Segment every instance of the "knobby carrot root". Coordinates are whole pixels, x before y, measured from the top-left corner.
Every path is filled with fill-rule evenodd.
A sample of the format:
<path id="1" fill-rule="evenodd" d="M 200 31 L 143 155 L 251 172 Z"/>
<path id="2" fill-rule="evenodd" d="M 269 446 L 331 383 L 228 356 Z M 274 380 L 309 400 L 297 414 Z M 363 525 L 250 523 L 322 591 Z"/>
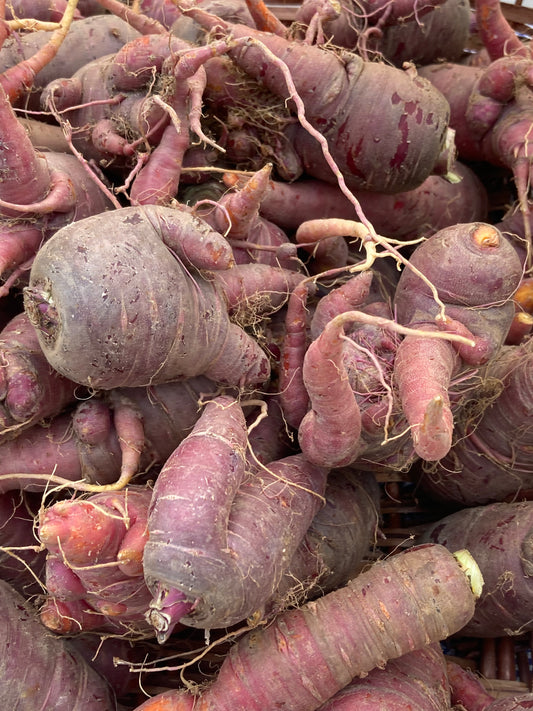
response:
<path id="1" fill-rule="evenodd" d="M 448 122 L 448 108 L 426 82 L 398 69 L 364 61 L 357 55 L 350 55 L 346 63 L 334 54 L 301 42 L 291 42 L 284 37 L 223 21 L 190 3 L 181 7 L 207 29 L 226 33 L 234 47 L 229 53 L 233 61 L 248 74 L 258 79 L 274 94 L 284 100 L 295 99 L 293 89 L 288 92 L 286 78 L 281 76 L 276 58 L 284 63 L 293 79 L 296 92 L 302 99 L 311 124 L 321 127 L 321 132 L 330 145 L 331 154 L 350 187 L 360 187 L 388 192 L 415 187 L 431 173 L 441 153 Z M 374 89 L 376 83 L 388 88 L 381 93 L 390 125 L 383 129 L 384 135 L 396 137 L 368 147 L 361 139 L 367 117 L 351 110 L 350 95 L 357 94 L 359 105 L 364 105 L 363 94 Z M 314 175 L 314 168 L 318 169 L 316 177 L 336 183 L 336 178 L 328 165 L 324 171 L 323 158 L 314 140 L 305 131 L 293 141 L 308 174 Z M 393 95 L 401 97 L 405 92 L 414 103 L 406 126 L 403 100 L 394 105 Z M 303 66 L 315 66 L 311 74 L 300 71 Z M 379 112 L 373 91 L 372 114 Z M 269 72 L 261 70 L 265 61 L 269 62 Z M 416 143 L 416 168 L 413 161 Z M 415 136 L 421 130 L 420 142 Z M 401 175 L 402 187 L 397 183 Z M 267 60 L 265 53 L 266 47 L 269 52 Z"/>
<path id="2" fill-rule="evenodd" d="M 71 410 L 64 411 L 44 423 L 39 422 L 26 429 L 23 437 L 6 438 L 0 445 L 0 491 L 19 489 L 42 491 L 57 484 L 88 492 L 122 489 L 134 474 L 157 465 L 162 465 L 194 425 L 199 415 L 199 399 L 215 391 L 218 387 L 207 378 L 199 377 L 146 388 L 117 389 L 83 400 Z"/>
<path id="3" fill-rule="evenodd" d="M 40 614 L 44 625 L 60 633 L 75 633 L 95 628 L 125 635 L 154 635 L 144 617 L 151 595 L 144 582 L 142 563 L 143 551 L 147 536 L 146 522 L 152 491 L 147 487 L 131 486 L 116 493 L 100 493 L 86 499 L 60 501 L 41 511 L 38 529 L 39 540 L 47 550 L 46 582 L 47 596 Z"/>
<path id="4" fill-rule="evenodd" d="M 416 247 L 408 262 L 413 268 L 405 268 L 400 277 L 394 298 L 394 305 L 399 323 L 425 329 L 429 332 L 437 330 L 463 337 L 463 342 L 438 343 L 429 337 L 406 337 L 399 347 L 394 367 L 401 403 L 412 431 L 416 452 L 422 458 L 429 461 L 439 460 L 447 454 L 452 444 L 453 426 L 452 406 L 448 395 L 452 378 L 466 375 L 496 356 L 506 337 L 513 319 L 514 309 L 512 297 L 522 278 L 520 260 L 512 245 L 494 226 L 483 223 L 465 223 L 441 230 Z M 424 274 L 428 283 L 424 283 L 414 268 Z M 435 295 L 430 292 L 428 282 L 435 288 Z"/>
<path id="5" fill-rule="evenodd" d="M 40 250 L 31 270 L 29 287 L 25 291 L 25 310 L 37 329 L 41 346 L 48 360 L 55 369 L 76 381 L 107 390 L 119 386 L 151 385 L 203 374 L 233 385 L 259 384 L 269 380 L 270 362 L 257 341 L 229 319 L 228 310 L 251 294 L 267 296 L 256 309 L 278 309 L 301 276 L 293 272 L 257 264 L 233 266 L 231 249 L 227 241 L 199 218 L 186 211 L 152 205 L 119 209 L 72 223 L 58 231 Z M 112 262 L 121 278 L 110 281 L 107 266 Z M 141 352 L 129 347 L 134 340 L 149 345 Z M 86 257 L 83 261 L 74 257 L 84 249 Z M 197 269 L 210 269 L 205 277 Z"/>

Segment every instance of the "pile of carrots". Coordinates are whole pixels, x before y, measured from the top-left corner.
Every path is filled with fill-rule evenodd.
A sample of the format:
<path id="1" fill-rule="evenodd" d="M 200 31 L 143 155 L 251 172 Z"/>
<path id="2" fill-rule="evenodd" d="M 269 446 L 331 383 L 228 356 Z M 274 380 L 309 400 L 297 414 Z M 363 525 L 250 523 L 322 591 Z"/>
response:
<path id="1" fill-rule="evenodd" d="M 533 630 L 533 300 L 532 293 L 533 65 L 530 26 L 512 27 L 494 0 L 305 0 L 283 21 L 259 0 L 0 0 L 0 679 L 0 699 L 21 711 L 375 711 L 498 711 L 533 708 L 533 692 L 494 698 L 477 670 L 453 653 L 467 641 L 524 640 Z M 409 494 L 429 516 L 408 525 L 398 550 L 388 545 L 383 481 L 408 480 Z"/>

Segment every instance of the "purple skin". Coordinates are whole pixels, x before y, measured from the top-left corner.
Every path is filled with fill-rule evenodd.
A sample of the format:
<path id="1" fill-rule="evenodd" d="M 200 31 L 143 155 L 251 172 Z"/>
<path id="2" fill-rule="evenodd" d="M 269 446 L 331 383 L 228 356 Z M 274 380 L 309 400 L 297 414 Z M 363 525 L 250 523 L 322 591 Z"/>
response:
<path id="1" fill-rule="evenodd" d="M 399 339 L 378 324 L 379 318 L 392 320 L 390 306 L 382 299 L 387 296 L 380 286 L 379 272 L 366 271 L 355 276 L 320 299 L 309 318 L 307 311 L 305 284 L 297 287 L 290 295 L 281 350 L 279 400 L 288 424 L 298 429 L 299 443 L 307 457 L 316 462 L 333 466 L 357 462 L 363 468 L 381 466 L 404 466 L 413 456 L 411 447 L 405 447 L 405 436 L 398 439 L 406 424 L 395 402 L 396 411 L 391 411 L 395 435 L 387 445 L 383 443 L 389 401 L 383 381 L 389 384 Z M 361 313 L 371 318 L 376 316 L 376 323 L 359 324 Z M 346 315 L 346 321 L 331 323 L 333 318 Z M 309 337 L 314 340 L 309 347 Z M 346 414 L 353 409 L 352 416 Z"/>
<path id="2" fill-rule="evenodd" d="M 153 80 L 153 73 L 162 71 L 164 61 L 172 52 L 189 48 L 188 44 L 176 38 L 170 40 L 167 32 L 136 37 L 122 46 L 119 50 L 86 63 L 71 76 L 50 81 L 43 90 L 40 103 L 44 109 L 61 112 L 65 111 L 73 131 L 73 143 L 86 159 L 104 160 L 119 169 L 123 169 L 126 159 L 133 157 L 138 150 L 157 143 L 169 121 L 167 112 L 152 101 L 146 90 Z M 126 123 L 130 134 L 138 137 L 132 141 L 116 130 L 116 121 Z M 80 108 L 73 108 L 79 104 L 85 104 Z"/>
<path id="3" fill-rule="evenodd" d="M 531 51 L 513 29 L 503 14 L 501 4 L 496 0 L 476 0 L 475 4 L 477 32 L 492 61 L 510 54 L 519 54 L 523 56 L 531 56 Z"/>
<path id="4" fill-rule="evenodd" d="M 93 182 L 76 157 L 62 153 L 37 153 L 26 131 L 17 118 L 4 92 L 0 88 L 0 124 L 1 128 L 0 159 L 2 178 L 0 185 L 0 215 L 3 219 L 0 229 L 0 278 L 6 281 L 0 291 L 0 296 L 5 296 L 11 285 L 23 274 L 26 278 L 30 262 L 43 242 L 64 225 L 93 214 L 102 213 L 113 205 L 97 184 Z"/>
<path id="5" fill-rule="evenodd" d="M 44 491 L 53 479 L 53 475 L 72 482 L 82 480 L 89 483 L 110 484 L 119 474 L 121 463 L 121 450 L 112 421 L 112 415 L 106 403 L 94 398 L 79 404 L 74 411 L 57 415 L 45 426 L 37 423 L 15 438 L 4 441 L 0 446 L 2 457 L 0 468 L 0 491 L 5 492 L 15 488 L 31 491 Z"/>
<path id="6" fill-rule="evenodd" d="M 127 185 L 131 204 L 168 204 L 176 195 L 185 154 L 191 143 L 190 133 L 195 134 L 203 141 L 212 142 L 203 134 L 200 124 L 202 96 L 206 83 L 204 63 L 213 56 L 212 47 L 196 47 L 168 33 L 162 26 L 150 34 L 140 36 L 125 45 L 117 52 L 87 63 L 70 78 L 63 78 L 50 82 L 42 93 L 41 104 L 61 122 L 61 111 L 67 114 L 73 143 L 85 158 L 105 163 L 109 170 L 125 173 L 123 189 Z M 219 45 L 220 51 L 226 52 L 226 45 Z"/>
<path id="7" fill-rule="evenodd" d="M 211 629 L 230 626 L 258 612 L 272 596 L 289 562 L 320 506 L 326 483 L 327 470 L 310 464 L 299 454 L 271 463 L 261 472 L 247 473 L 245 458 L 247 436 L 244 415 L 237 401 L 222 395 L 208 403 L 193 431 L 167 461 L 156 481 L 148 525 L 149 533 L 143 560 L 145 576 L 154 596 L 148 616 L 155 628 L 160 642 L 165 642 L 178 619 L 189 626 Z"/>
<path id="8" fill-rule="evenodd" d="M 291 386 L 295 391 L 297 386 L 303 388 L 295 402 L 301 401 L 301 405 L 291 420 L 298 428 L 298 440 L 305 455 L 312 461 L 323 466 L 337 467 L 352 463 L 360 453 L 362 418 L 358 394 L 364 398 L 366 394 L 362 381 L 356 384 L 358 367 L 353 368 L 356 356 L 346 344 L 345 324 L 331 321 L 336 316 L 363 307 L 369 296 L 374 273 L 368 271 L 353 277 L 343 285 L 331 291 L 318 302 L 309 325 L 311 344 L 306 347 L 304 336 L 306 331 L 305 314 L 301 307 L 298 312 L 300 329 L 298 349 L 286 353 L 289 369 L 285 377 L 294 374 L 299 377 L 301 363 L 301 387 L 296 380 Z M 309 408 L 307 412 L 303 412 L 304 394 L 308 396 Z M 366 363 L 361 372 L 369 371 L 370 364 Z"/>
<path id="9" fill-rule="evenodd" d="M 298 428 L 298 441 L 303 454 L 312 462 L 318 465 L 332 468 L 346 465 L 352 463 L 360 452 L 361 414 L 357 400 L 352 389 L 344 361 L 345 337 L 343 324 L 330 321 L 320 335 L 308 346 L 303 362 L 302 377 L 305 388 L 309 396 L 310 408 L 303 418 Z"/>
<path id="10" fill-rule="evenodd" d="M 285 315 L 285 326 L 282 340 L 279 364 L 279 403 L 285 419 L 288 425 L 293 428 L 297 428 L 308 411 L 309 405 L 309 399 L 303 378 L 303 365 L 305 356 L 309 343 L 308 333 L 309 319 L 307 308 L 308 284 L 303 282 L 294 289 L 289 298 Z"/>
<path id="11" fill-rule="evenodd" d="M 332 4 L 310 0 L 305 0 L 296 12 L 296 20 L 314 28 L 319 18 L 323 39 L 331 38 L 334 45 L 345 47 L 369 59 L 379 54 L 399 68 L 406 60 L 418 64 L 427 64 L 439 59 L 453 61 L 460 58 L 469 36 L 471 11 L 469 3 L 464 0 L 431 0 L 427 2 L 408 0 L 391 3 L 371 0 L 356 3 L 351 0 L 342 0 L 340 13 L 332 18 L 325 17 L 324 6 L 331 12 Z"/>
<path id="12" fill-rule="evenodd" d="M 374 471 L 389 468 L 403 468 L 414 460 L 413 449 L 401 405 L 394 393 L 392 376 L 399 348 L 399 339 L 387 328 L 392 322 L 390 307 L 386 302 L 372 301 L 356 311 L 343 311 L 330 321 L 308 349 L 305 358 L 304 381 L 310 397 L 311 409 L 301 423 L 298 434 L 300 445 L 306 455 L 316 461 L 328 461 L 333 466 L 350 465 Z M 327 345 L 334 334 L 343 344 L 340 353 L 335 353 L 337 368 L 332 368 L 330 347 L 324 349 L 325 358 L 317 363 L 316 371 L 312 370 L 314 354 L 311 348 L 322 341 Z M 325 374 L 329 368 L 330 373 L 320 391 L 315 382 L 323 369 Z M 330 397 L 334 389 L 343 394 L 328 407 L 326 397 Z M 332 438 L 320 436 L 321 428 L 332 431 Z"/>
<path id="13" fill-rule="evenodd" d="M 488 198 L 486 190 L 477 175 L 468 167 L 456 162 L 452 171 L 461 178 L 460 182 L 453 183 L 438 175 L 429 176 L 420 186 L 410 191 L 389 195 L 383 193 L 360 191 L 355 192 L 365 215 L 379 233 L 391 238 L 408 239 L 428 235 L 453 224 L 486 220 L 488 212 Z M 307 178 L 290 183 L 284 183 L 280 181 L 270 181 L 269 188 L 261 202 L 261 214 L 286 230 L 296 230 L 304 220 L 336 217 L 343 219 L 353 219 L 354 207 L 338 187 L 315 179 Z"/>
<path id="14" fill-rule="evenodd" d="M 416 336 L 406 336 L 398 348 L 394 369 L 403 410 L 410 425 L 417 455 L 428 461 L 436 461 L 445 456 L 452 445 L 453 421 L 449 390 L 452 378 L 489 361 L 503 344 L 514 316 L 514 305 L 511 298 L 522 278 L 522 266 L 515 250 L 497 229 L 485 223 L 471 223 L 443 229 L 418 246 L 409 260 L 435 287 L 445 308 L 445 319 L 439 318 L 439 308 L 429 288 L 415 272 L 407 268 L 402 272 L 394 299 L 394 308 L 399 323 L 410 327 L 429 330 L 443 330 L 470 338 L 474 345 L 468 346 Z M 420 373 L 425 373 L 424 381 L 420 380 Z"/>
<path id="15" fill-rule="evenodd" d="M 270 396 L 266 396 L 263 401 L 267 408 L 267 416 L 256 423 L 260 410 L 255 408 L 246 416 L 249 429 L 253 425 L 252 429 L 248 433 L 247 464 L 249 471 L 263 472 L 262 466 L 272 461 L 281 459 L 293 453 L 293 446 L 288 434 L 283 413 L 280 407 L 277 392 Z"/>
<path id="16" fill-rule="evenodd" d="M 378 711 L 383 708 L 389 711 L 402 711 L 407 708 L 411 711 L 445 711 L 451 708 L 450 685 L 447 678 L 446 659 L 439 645 L 431 645 L 389 661 L 384 668 L 372 670 L 365 678 L 356 678 L 316 711 Z"/>
<path id="17" fill-rule="evenodd" d="M 482 684 L 480 679 L 471 672 L 450 659 L 447 662 L 447 672 L 451 690 L 451 699 L 454 704 L 459 704 L 470 711 L 486 711 L 494 700 L 494 697 L 490 696 Z"/>
<path id="18" fill-rule="evenodd" d="M 220 591 L 225 588 L 220 585 L 220 572 L 232 561 L 227 552 L 226 557 L 220 552 L 227 549 L 226 530 L 232 504 L 245 475 L 246 425 L 243 411 L 238 402 L 224 395 L 207 403 L 201 416 L 193 430 L 169 458 L 156 480 L 148 522 L 148 541 L 145 547 L 143 562 L 147 584 L 154 596 L 148 618 L 156 630 L 159 641 L 164 641 L 181 618 L 192 610 L 198 598 L 206 594 L 205 581 L 211 580 L 211 585 Z M 233 563 L 233 584 L 238 583 L 237 569 Z M 175 491 L 179 492 L 179 516 L 176 515 L 176 496 Z M 223 479 L 218 475 L 222 471 L 225 475 Z M 198 457 L 198 451 L 203 451 L 202 457 Z"/>
<path id="19" fill-rule="evenodd" d="M 69 77 L 86 64 L 104 55 L 115 53 L 127 42 L 138 36 L 138 32 L 122 19 L 108 15 L 99 14 L 93 17 L 77 20 L 73 22 L 55 57 L 36 73 L 30 92 L 18 102 L 26 108 L 38 109 L 41 91 L 47 84 L 56 79 Z M 11 67 L 32 56 L 50 39 L 51 31 L 39 30 L 40 31 L 13 34 L 8 37 L 0 49 L 0 74 Z M 24 14 L 19 13 L 18 17 L 34 17 L 34 2 L 30 2 L 31 11 Z M 13 3 L 8 3 L 6 9 Z"/>
<path id="20" fill-rule="evenodd" d="M 427 468 L 420 481 L 423 490 L 430 499 L 448 503 L 453 506 L 472 506 L 530 496 L 533 485 L 533 461 L 531 455 L 533 440 L 527 423 L 531 415 L 531 409 L 529 395 L 533 393 L 532 366 L 532 341 L 530 337 L 523 345 L 505 347 L 482 374 L 482 385 L 475 398 L 473 415 L 468 416 L 470 402 L 465 404 L 465 416 L 458 415 L 456 427 L 456 442 L 447 456 L 437 465 Z M 487 404 L 485 411 L 479 412 L 479 402 L 487 398 Z"/>
<path id="21" fill-rule="evenodd" d="M 278 310 L 301 277 L 299 273 L 258 264 L 234 266 L 229 242 L 189 212 L 152 205 L 117 210 L 74 223 L 58 232 L 39 251 L 30 273 L 30 286 L 25 289 L 25 309 L 38 332 L 43 351 L 53 367 L 72 380 L 98 388 L 136 387 L 204 374 L 214 380 L 233 385 L 266 383 L 270 375 L 270 365 L 266 355 L 255 340 L 229 319 L 228 311 L 250 313 L 250 303 L 257 304 L 257 313 Z M 150 344 L 142 353 L 130 347 L 131 342 Z M 81 261 L 74 256 L 83 250 L 87 258 Z M 109 264 L 113 264 L 113 282 L 109 280 Z M 205 278 L 197 268 L 211 270 Z"/>
<path id="22" fill-rule="evenodd" d="M 521 209 L 526 226 L 526 236 L 531 242 L 530 209 L 528 201 L 528 189 L 533 177 L 531 124 L 533 119 L 533 63 L 530 56 L 504 56 L 494 61 L 486 68 L 469 67 L 451 64 L 429 65 L 420 69 L 420 75 L 430 80 L 448 100 L 451 110 L 450 125 L 455 131 L 455 141 L 460 159 L 475 161 L 484 161 L 509 168 L 513 173 Z"/>
<path id="23" fill-rule="evenodd" d="M 113 692 L 105 680 L 90 667 L 85 660 L 66 640 L 53 637 L 40 622 L 33 607 L 18 593 L 4 581 L 0 581 L 1 618 L 3 626 L 0 677 L 2 681 L 0 691 L 3 702 L 14 709 L 24 698 L 24 703 L 36 711 L 41 711 L 52 708 L 56 711 L 109 711 L 117 709 Z"/>
<path id="24" fill-rule="evenodd" d="M 345 61 L 321 48 L 287 40 L 277 35 L 255 31 L 248 27 L 227 23 L 192 6 L 187 12 L 208 29 L 217 28 L 237 40 L 236 48 L 228 52 L 237 65 L 275 95 L 285 100 L 288 96 L 286 83 L 278 68 L 259 46 L 239 43 L 239 39 L 251 37 L 267 46 L 270 51 L 286 64 L 293 78 L 297 91 L 305 106 L 307 118 L 327 140 L 333 157 L 350 187 L 390 192 L 414 188 L 432 173 L 439 159 L 446 138 L 449 108 L 439 92 L 435 92 L 427 81 L 396 68 L 365 62 L 355 54 Z M 305 134 L 296 149 L 309 174 L 333 183 L 337 180 L 330 170 L 327 176 L 313 174 L 314 154 L 321 151 L 315 138 Z M 381 117 L 379 143 L 363 141 L 364 136 L 374 130 L 376 113 Z M 369 112 L 353 111 L 354 101 L 358 107 L 369 105 Z M 376 104 L 375 86 L 379 83 L 381 90 Z M 312 73 L 302 72 L 302 67 L 314 67 Z"/>
<path id="25" fill-rule="evenodd" d="M 61 375 L 51 368 L 42 351 L 34 328 L 25 314 L 21 313 L 14 317 L 0 333 L 0 357 L 2 364 L 0 371 L 0 442 L 7 437 L 15 436 L 20 429 L 28 427 L 44 418 L 58 414 L 75 399 L 79 386 Z"/>
<path id="26" fill-rule="evenodd" d="M 185 32 L 192 33 L 191 22 L 178 8 L 172 0 L 141 0 L 140 7 L 141 12 L 159 21 L 168 29 L 172 28 L 172 33 L 182 37 Z M 229 21 L 240 22 L 253 26 L 253 21 L 244 1 L 234 0 L 197 0 L 198 5 Z M 191 41 L 195 41 L 199 29 L 196 25 L 194 35 L 185 37 Z"/>
<path id="27" fill-rule="evenodd" d="M 131 486 L 117 493 L 100 493 L 83 500 L 60 501 L 41 511 L 37 533 L 41 542 L 47 550 L 46 585 L 49 593 L 41 610 L 41 619 L 48 628 L 64 634 L 83 631 L 85 616 L 76 621 L 76 611 L 80 602 L 84 607 L 84 613 L 91 619 L 91 628 L 136 635 L 141 634 L 152 636 L 153 632 L 144 619 L 144 613 L 151 597 L 144 583 L 142 561 L 143 550 L 146 539 L 146 522 L 152 493 L 151 489 Z"/>
<path id="28" fill-rule="evenodd" d="M 344 585 L 359 573 L 365 557 L 376 536 L 379 519 L 379 486 L 372 473 L 348 468 L 339 468 L 329 472 L 325 495 L 325 503 L 316 514 L 282 578 L 274 596 L 267 607 L 268 611 L 278 612 L 286 606 L 288 601 L 298 600 L 299 603 L 311 598 L 315 598 Z"/>
<path id="29" fill-rule="evenodd" d="M 9 491 L 0 495 L 0 544 L 2 548 L 0 555 L 0 577 L 25 596 L 41 593 L 42 589 L 39 581 L 44 581 L 45 552 L 33 550 L 38 544 L 35 534 L 34 525 L 34 518 L 41 502 L 40 497 L 18 491 Z M 8 554 L 11 548 L 17 557 Z"/>
<path id="30" fill-rule="evenodd" d="M 5 20 L 11 20 L 17 18 L 30 18 L 46 22 L 60 22 L 66 9 L 67 4 L 65 0 L 11 0 L 6 4 L 5 13 Z M 79 20 L 82 16 L 79 10 L 76 10 L 75 19 Z"/>
<path id="31" fill-rule="evenodd" d="M 527 693 L 521 694 L 517 693 L 496 699 L 488 693 L 478 677 L 449 658 L 447 664 L 448 679 L 451 687 L 451 699 L 453 704 L 468 711 L 516 711 L 533 708 L 533 693 Z"/>
<path id="32" fill-rule="evenodd" d="M 72 483 L 80 481 L 90 484 L 111 484 L 123 473 L 133 474 L 141 470 L 163 463 L 194 425 L 199 415 L 198 400 L 216 389 L 215 384 L 203 376 L 146 388 L 117 389 L 102 397 L 94 397 L 79 404 L 73 411 L 59 414 L 44 426 L 38 423 L 25 430 L 23 435 L 1 443 L 0 491 L 6 492 L 16 488 L 43 492 L 52 474 Z"/>
<path id="33" fill-rule="evenodd" d="M 512 503 L 496 502 L 488 505 L 462 509 L 451 514 L 427 527 L 420 539 L 421 542 L 439 543 L 451 550 L 467 549 L 477 562 L 484 579 L 484 588 L 477 602 L 475 613 L 460 634 L 469 637 L 500 637 L 510 634 L 525 633 L 533 629 L 532 579 L 533 563 L 533 502 L 523 501 Z"/>
<path id="34" fill-rule="evenodd" d="M 270 624 L 253 629 L 232 645 L 213 683 L 201 689 L 201 700 L 188 690 L 180 689 L 157 695 L 140 706 L 137 711 L 146 711 L 175 703 L 177 708 L 190 710 L 198 705 L 223 711 L 258 711 L 284 707 L 293 711 L 314 711 L 344 687 L 356 676 L 363 676 L 372 669 L 384 666 L 387 661 L 446 638 L 460 629 L 473 614 L 475 601 L 468 579 L 448 550 L 440 546 L 419 546 L 386 558 L 355 577 L 347 585 L 302 606 L 282 613 Z M 266 678 L 273 680 L 268 685 L 260 682 Z"/>
<path id="35" fill-rule="evenodd" d="M 373 471 L 405 468 L 415 459 L 411 441 L 401 406 L 396 396 L 387 392 L 384 383 L 392 389 L 393 381 L 392 377 L 395 360 L 397 356 L 400 337 L 378 323 L 357 324 L 357 311 L 353 323 L 346 329 L 349 339 L 346 343 L 344 361 L 351 385 L 361 412 L 361 428 L 359 452 L 351 466 Z M 393 319 L 390 304 L 383 301 L 372 301 L 361 307 L 360 311 L 371 317 Z M 387 414 L 391 417 L 387 423 Z"/>

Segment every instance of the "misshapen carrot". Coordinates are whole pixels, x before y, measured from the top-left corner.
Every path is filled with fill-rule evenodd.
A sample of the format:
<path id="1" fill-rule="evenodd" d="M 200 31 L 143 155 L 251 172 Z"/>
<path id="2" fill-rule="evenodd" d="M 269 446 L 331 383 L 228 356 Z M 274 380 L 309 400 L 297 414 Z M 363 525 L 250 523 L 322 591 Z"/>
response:
<path id="1" fill-rule="evenodd" d="M 230 626 L 260 611 L 275 592 L 283 574 L 315 515 L 322 504 L 328 470 L 311 464 L 300 454 L 285 457 L 249 473 L 246 467 L 247 428 L 240 403 L 230 396 L 219 396 L 208 403 L 191 433 L 167 460 L 156 481 L 148 524 L 149 538 L 145 548 L 143 561 L 145 577 L 154 595 L 148 615 L 162 642 L 166 640 L 178 619 L 190 626 L 209 629 Z"/>
<path id="2" fill-rule="evenodd" d="M 281 614 L 270 626 L 250 632 L 230 649 L 216 680 L 197 697 L 186 691 L 165 692 L 138 707 L 137 711 L 260 711 L 273 708 L 289 711 L 314 711 L 357 676 L 361 676 L 393 659 L 447 637 L 462 627 L 473 615 L 476 598 L 468 576 L 451 553 L 441 546 L 428 545 L 410 549 L 375 564 L 344 587 L 300 608 Z M 473 568 L 477 567 L 469 555 Z"/>
<path id="3" fill-rule="evenodd" d="M 334 467 L 346 465 L 354 461 L 361 448 L 360 438 L 361 428 L 361 412 L 350 382 L 344 362 L 344 354 L 345 346 L 343 325 L 331 320 L 319 336 L 311 343 L 306 352 L 302 372 L 304 384 L 309 395 L 310 408 L 299 424 L 298 437 L 300 447 L 308 459 L 322 466 Z"/>
<path id="4" fill-rule="evenodd" d="M 204 374 L 215 380 L 235 385 L 264 383 L 270 376 L 270 364 L 260 345 L 230 318 L 228 312 L 243 307 L 249 312 L 251 299 L 256 298 L 256 314 L 277 310 L 301 278 L 298 273 L 261 264 L 234 265 L 231 249 L 226 240 L 200 219 L 183 210 L 153 205 L 123 208 L 72 223 L 56 233 L 40 250 L 31 270 L 30 284 L 25 293 L 25 309 L 38 331 L 41 347 L 52 366 L 75 381 L 106 389 L 153 384 Z M 129 348 L 134 341 L 147 344 L 143 351 Z M 74 257 L 81 250 L 86 255 L 83 261 Z M 116 277 L 110 280 L 109 264 Z M 72 358 L 72 348 L 79 354 Z M 199 269 L 210 271 L 205 276 Z"/>
<path id="5" fill-rule="evenodd" d="M 430 336 L 406 336 L 398 348 L 394 369 L 401 402 L 412 432 L 413 442 L 418 455 L 428 461 L 438 460 L 447 454 L 452 444 L 453 414 L 448 392 L 452 377 L 462 375 L 487 362 L 497 354 L 508 332 L 514 313 L 512 297 L 522 278 L 520 259 L 510 242 L 494 226 L 484 223 L 465 223 L 440 230 L 416 248 L 401 276 L 395 293 L 394 304 L 399 323 L 431 332 L 438 329 L 471 339 L 470 345 L 449 342 L 437 344 Z"/>
<path id="6" fill-rule="evenodd" d="M 96 494 L 87 499 L 57 502 L 41 512 L 38 533 L 40 541 L 47 549 L 46 585 L 48 594 L 40 613 L 43 624 L 55 632 L 74 633 L 94 628 L 125 634 L 151 634 L 151 629 L 143 618 L 151 595 L 143 582 L 142 555 L 146 537 L 146 519 L 152 492 L 148 488 L 132 486 L 119 492 Z"/>
<path id="7" fill-rule="evenodd" d="M 116 490 L 123 487 L 133 474 L 144 468 L 162 464 L 193 426 L 198 417 L 198 399 L 214 389 L 214 384 L 206 378 L 201 377 L 145 388 L 131 388 L 113 390 L 103 398 L 95 396 L 79 403 L 74 409 L 61 412 L 45 423 L 39 422 L 26 429 L 23 435 L 0 442 L 0 491 L 5 492 L 15 489 L 42 491 L 53 482 L 88 491 L 98 490 L 99 485 L 106 485 L 123 475 L 120 482 L 113 485 Z"/>
<path id="8" fill-rule="evenodd" d="M 186 7 L 188 14 L 205 28 L 224 33 L 235 47 L 228 52 L 236 64 L 282 100 L 293 99 L 275 58 L 284 63 L 293 79 L 295 89 L 303 102 L 309 123 L 318 128 L 328 143 L 331 154 L 349 187 L 392 192 L 414 188 L 432 173 L 442 154 L 447 133 L 448 107 L 428 83 L 412 73 L 377 63 L 365 62 L 356 54 L 348 54 L 342 58 L 321 48 L 241 25 L 227 23 L 191 4 Z M 336 183 L 336 178 L 329 166 L 323 172 L 322 155 L 315 138 L 304 131 L 290 136 L 296 140 L 294 145 L 307 174 Z M 380 114 L 380 141 L 365 142 L 365 137 L 374 127 L 375 117 Z M 368 112 L 354 111 L 354 101 L 360 106 L 372 107 Z M 376 98 L 375 87 L 380 84 L 380 95 Z"/>

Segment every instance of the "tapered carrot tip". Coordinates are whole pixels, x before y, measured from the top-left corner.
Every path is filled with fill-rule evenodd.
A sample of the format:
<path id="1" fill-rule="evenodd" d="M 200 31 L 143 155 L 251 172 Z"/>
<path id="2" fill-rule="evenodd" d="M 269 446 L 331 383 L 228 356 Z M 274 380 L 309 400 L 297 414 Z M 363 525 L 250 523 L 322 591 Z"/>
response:
<path id="1" fill-rule="evenodd" d="M 271 175 L 272 171 L 272 165 L 273 164 L 269 163 L 252 175 L 246 184 L 245 188 L 252 192 L 265 190 L 268 186 L 269 179 Z"/>
<path id="2" fill-rule="evenodd" d="M 437 461 L 447 454 L 451 446 L 451 432 L 447 422 L 445 408 L 445 404 L 442 396 L 435 396 L 427 404 L 423 419 L 418 431 L 414 433 L 415 445 L 416 452 L 419 456 L 427 461 Z"/>
<path id="3" fill-rule="evenodd" d="M 501 236 L 500 232 L 492 226 L 487 224 L 484 224 L 474 230 L 472 237 L 475 243 L 482 248 L 495 248 L 500 246 Z"/>
<path id="4" fill-rule="evenodd" d="M 67 607 L 59 601 L 55 600 L 46 602 L 40 611 L 40 619 L 43 625 L 51 631 L 64 635 L 74 633 L 80 632 L 80 625 L 73 618 Z"/>

